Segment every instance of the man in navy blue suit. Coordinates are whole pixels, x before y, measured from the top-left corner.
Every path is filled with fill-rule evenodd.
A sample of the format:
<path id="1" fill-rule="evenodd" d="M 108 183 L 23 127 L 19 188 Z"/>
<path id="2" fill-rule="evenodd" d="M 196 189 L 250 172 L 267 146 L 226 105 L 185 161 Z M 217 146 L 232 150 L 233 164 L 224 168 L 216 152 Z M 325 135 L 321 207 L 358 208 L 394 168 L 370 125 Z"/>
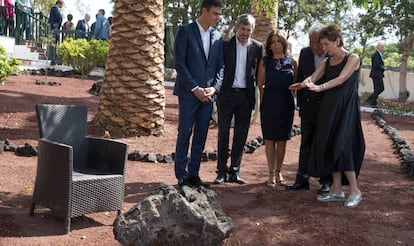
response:
<path id="1" fill-rule="evenodd" d="M 61 0 L 56 1 L 56 4 L 51 7 L 49 15 L 49 22 L 52 33 L 57 30 L 59 30 L 62 24 L 62 19 L 63 19 L 59 9 L 63 7 L 64 2 Z M 55 32 L 54 34 L 55 38 L 55 43 L 58 43 L 59 39 L 59 34 Z M 54 56 L 54 55 L 55 54 L 51 55 Z"/>
<path id="2" fill-rule="evenodd" d="M 223 73 L 223 46 L 221 34 L 211 27 L 216 25 L 220 19 L 222 6 L 221 0 L 203 0 L 201 6 L 201 15 L 195 22 L 180 27 L 177 32 L 174 45 L 174 60 L 177 73 L 174 89 L 174 95 L 178 95 L 179 111 L 179 121 L 175 155 L 175 175 L 178 180 L 178 185 L 187 185 L 195 187 L 203 186 L 208 188 L 210 186 L 200 180 L 199 173 L 202 152 L 204 148 L 210 121 L 214 94 L 219 91 L 221 86 Z M 190 158 L 188 158 L 188 153 L 191 135 L 192 135 L 191 150 Z"/>
<path id="3" fill-rule="evenodd" d="M 75 29 L 76 29 L 75 37 L 76 39 L 81 38 L 88 38 L 89 26 L 88 21 L 89 23 L 90 17 L 90 15 L 86 13 L 84 19 L 78 21 Z"/>

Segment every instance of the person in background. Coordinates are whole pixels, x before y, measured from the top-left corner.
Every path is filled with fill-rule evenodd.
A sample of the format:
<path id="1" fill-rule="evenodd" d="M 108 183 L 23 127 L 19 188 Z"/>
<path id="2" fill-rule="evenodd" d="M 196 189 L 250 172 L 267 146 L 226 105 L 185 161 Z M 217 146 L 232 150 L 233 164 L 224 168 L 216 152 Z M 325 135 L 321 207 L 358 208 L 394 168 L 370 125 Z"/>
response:
<path id="1" fill-rule="evenodd" d="M 111 16 L 112 17 L 108 17 L 109 27 L 109 35 L 108 40 L 111 40 L 112 38 L 111 34 L 112 32 L 112 25 L 113 17 Z"/>
<path id="2" fill-rule="evenodd" d="M 13 37 L 14 35 L 14 16 L 15 18 L 14 4 L 12 0 L 4 0 L 4 5 L 5 7 L 3 15 L 4 15 L 5 23 L 4 29 L 3 32 L 6 35 L 10 37 Z"/>
<path id="3" fill-rule="evenodd" d="M 306 88 L 316 92 L 324 91 L 325 93 L 322 99 L 316 123 L 315 134 L 313 139 L 309 161 L 308 174 L 315 177 L 322 177 L 332 173 L 333 181 L 330 192 L 316 197 L 318 201 L 323 202 L 344 201 L 344 207 L 356 207 L 362 201 L 362 194 L 357 182 L 365 151 L 365 143 L 362 129 L 358 89 L 358 79 L 360 60 L 357 54 L 353 54 L 343 48 L 343 41 L 340 28 L 334 23 L 323 27 L 319 33 L 319 39 L 327 56 L 321 63 L 313 74 L 300 83 L 294 84 L 289 88 L 294 89 Z M 346 201 L 343 189 L 343 184 L 349 184 L 349 195 Z M 323 78 L 324 83 L 318 84 L 315 83 Z"/>
<path id="4" fill-rule="evenodd" d="M 97 16 L 96 23 L 95 21 L 94 29 L 92 35 L 93 38 L 99 40 L 108 40 L 109 36 L 109 22 L 105 16 L 105 10 L 103 9 L 99 9 Z"/>
<path id="5" fill-rule="evenodd" d="M 68 14 L 67 16 L 67 20 L 62 26 L 62 30 L 71 31 L 69 30 L 74 30 L 74 23 L 72 22 L 73 18 L 73 16 L 72 14 Z M 62 38 L 62 40 L 69 37 L 73 38 L 73 33 L 69 33 L 63 33 Z"/>
<path id="6" fill-rule="evenodd" d="M 295 182 L 291 185 L 286 186 L 286 190 L 292 190 L 309 189 L 309 176 L 307 172 L 308 168 L 308 162 L 313 138 L 315 130 L 315 126 L 320 104 L 323 96 L 323 92 L 316 92 L 305 89 L 297 91 L 297 101 L 299 109 L 299 113 L 301 120 L 301 142 L 300 147 L 298 168 Z M 325 54 L 319 40 L 319 32 L 324 25 L 320 23 L 315 23 L 309 30 L 309 37 L 310 45 L 301 50 L 299 58 L 297 81 L 302 81 L 313 73 L 322 60 L 325 58 Z M 319 181 L 320 185 L 318 193 L 324 193 L 329 192 L 332 181 L 331 174 L 320 178 Z"/>
<path id="7" fill-rule="evenodd" d="M 94 33 L 95 28 L 96 24 L 96 20 L 98 17 L 98 15 L 96 15 L 95 18 L 95 22 L 92 23 L 90 27 L 91 35 Z"/>
<path id="8" fill-rule="evenodd" d="M 15 5 L 18 9 L 18 11 L 16 11 L 18 20 L 17 23 L 20 23 L 20 26 L 18 28 L 20 37 L 23 37 L 23 33 L 25 33 L 25 38 L 26 40 L 30 40 L 30 34 L 31 36 L 30 29 L 30 16 L 33 12 L 33 7 L 34 1 L 32 0 L 16 0 L 16 4 Z"/>
<path id="9" fill-rule="evenodd" d="M 379 42 L 376 47 L 376 51 L 374 53 L 371 58 L 371 62 L 372 66 L 371 68 L 370 75 L 368 75 L 372 78 L 373 82 L 374 91 L 373 92 L 365 101 L 367 103 L 372 107 L 375 108 L 377 107 L 377 99 L 380 94 L 384 91 L 384 84 L 383 80 L 385 68 L 384 65 L 383 55 L 382 54 L 384 50 L 384 44 L 381 42 Z"/>
<path id="10" fill-rule="evenodd" d="M 258 64 L 262 58 L 263 54 L 263 45 L 250 37 L 253 32 L 255 27 L 255 20 L 253 16 L 248 14 L 244 14 L 237 17 L 236 31 L 236 35 L 223 44 L 224 50 L 224 74 L 223 83 L 217 98 L 218 120 L 218 148 L 217 177 L 213 183 L 220 184 L 226 181 L 235 182 L 243 185 L 246 181 L 240 177 L 240 166 L 243 152 L 249 130 L 252 111 L 255 107 L 256 99 L 255 95 Z M 233 138 L 231 152 L 231 162 L 230 167 L 226 166 L 229 155 L 229 137 L 231 125 L 234 116 Z M 226 178 L 228 173 L 229 179 Z"/>
<path id="11" fill-rule="evenodd" d="M 277 31 L 272 31 L 268 36 L 266 42 L 266 53 L 259 66 L 258 82 L 261 98 L 260 114 L 261 120 L 261 126 L 266 150 L 266 157 L 269 170 L 267 185 L 273 187 L 277 184 L 284 185 L 284 179 L 281 172 L 282 164 L 284 160 L 287 141 L 291 138 L 294 113 L 295 108 L 293 94 L 288 88 L 291 85 L 296 81 L 297 71 L 297 61 L 292 57 L 288 55 L 288 43 L 286 37 Z"/>
<path id="12" fill-rule="evenodd" d="M 198 19 L 192 23 L 180 27 L 176 34 L 174 45 L 174 61 L 177 74 L 173 94 L 178 96 L 179 119 L 178 120 L 178 132 L 175 155 L 175 175 L 180 186 L 209 187 L 209 185 L 203 182 L 199 176 L 201 157 L 205 144 L 209 127 L 215 93 L 219 91 L 221 86 L 223 73 L 223 46 L 221 34 L 213 28 L 218 22 L 220 18 L 223 4 L 221 0 L 203 0 L 201 4 L 201 13 Z M 188 159 L 190 139 L 191 137 L 191 153 Z"/>
<path id="13" fill-rule="evenodd" d="M 50 27 L 52 32 L 55 32 L 55 43 L 58 43 L 59 39 L 59 34 L 55 31 L 59 30 L 62 24 L 62 16 L 60 12 L 60 9 L 63 7 L 64 3 L 62 0 L 58 0 L 55 5 L 52 6 L 50 10 L 49 17 L 49 21 Z"/>
<path id="14" fill-rule="evenodd" d="M 85 14 L 84 19 L 78 21 L 75 30 L 76 30 L 75 35 L 75 37 L 76 39 L 81 38 L 87 39 L 89 34 L 88 35 L 89 29 L 89 24 L 88 24 L 90 19 L 90 15 L 89 14 Z"/>

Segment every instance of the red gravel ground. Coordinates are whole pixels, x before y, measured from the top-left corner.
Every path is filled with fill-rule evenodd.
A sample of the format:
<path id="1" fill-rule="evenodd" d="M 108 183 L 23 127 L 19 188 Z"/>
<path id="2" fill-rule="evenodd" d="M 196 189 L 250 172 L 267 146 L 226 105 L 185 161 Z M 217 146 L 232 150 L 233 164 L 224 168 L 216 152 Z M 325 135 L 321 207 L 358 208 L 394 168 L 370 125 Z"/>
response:
<path id="1" fill-rule="evenodd" d="M 264 147 L 260 147 L 254 153 L 243 155 L 241 176 L 249 182 L 245 185 L 229 183 L 211 186 L 216 191 L 225 213 L 232 218 L 235 225 L 235 231 L 224 241 L 223 245 L 414 245 L 414 180 L 400 169 L 400 162 L 392 147 L 392 142 L 373 121 L 370 113 L 363 113 L 363 127 L 366 143 L 366 153 L 359 181 L 363 196 L 363 200 L 357 208 L 345 208 L 341 202 L 321 203 L 315 200 L 318 184 L 316 179 L 311 179 L 311 189 L 307 191 L 285 191 L 284 187 L 271 188 L 266 186 L 267 172 Z M 36 209 L 34 218 L 28 215 L 36 172 L 37 157 L 20 157 L 11 152 L 2 152 L 0 156 L 0 245 L 119 245 L 112 234 L 112 225 L 117 212 L 97 213 L 73 219 L 70 234 L 63 234 L 63 219 L 55 217 L 49 209 Z M 11 76 L 0 89 L 0 141 L 7 139 L 18 146 L 28 143 L 36 145 L 38 134 L 34 106 L 38 103 L 69 104 L 85 104 L 89 106 L 90 120 L 97 110 L 99 98 L 87 92 L 95 80 L 84 79 L 49 77 L 48 81 L 58 81 L 62 86 L 35 85 L 36 79 L 44 80 L 44 76 Z M 125 212 L 145 197 L 161 183 L 176 184 L 172 164 L 160 164 L 128 161 L 124 210 Z M 122 139 L 130 144 L 130 152 L 137 150 L 146 153 L 158 153 L 165 154 L 174 152 L 177 126 L 177 98 L 172 95 L 171 89 L 166 89 L 167 100 L 165 130 L 165 135 L 161 137 L 141 137 Z M 295 136 L 288 143 L 286 156 L 283 168 L 284 177 L 290 183 L 294 180 L 297 167 L 300 136 Z M 414 147 L 414 122 L 412 117 L 386 116 L 386 121 L 398 130 L 412 148 Z M 215 161 L 202 162 L 200 177 L 206 181 L 212 182 L 215 177 Z M 217 127 L 211 127 L 205 149 L 211 151 L 216 149 L 217 135 Z M 260 124 L 259 120 L 250 127 L 249 140 L 261 135 Z M 299 119 L 296 115 L 294 124 L 299 124 Z"/>

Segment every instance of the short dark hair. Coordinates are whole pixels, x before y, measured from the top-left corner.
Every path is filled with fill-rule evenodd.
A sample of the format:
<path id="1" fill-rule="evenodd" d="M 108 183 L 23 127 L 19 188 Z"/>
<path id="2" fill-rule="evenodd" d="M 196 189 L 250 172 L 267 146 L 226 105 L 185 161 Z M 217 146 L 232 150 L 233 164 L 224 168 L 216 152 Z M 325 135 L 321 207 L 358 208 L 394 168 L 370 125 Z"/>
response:
<path id="1" fill-rule="evenodd" d="M 341 39 L 340 40 L 339 46 L 341 47 L 343 46 L 343 42 L 342 35 L 341 31 L 338 25 L 334 24 L 328 24 L 323 27 L 319 33 L 319 40 L 321 40 L 323 38 L 327 39 L 330 41 L 336 41 L 337 38 Z"/>
<path id="2" fill-rule="evenodd" d="M 97 11 L 102 13 L 102 15 L 105 15 L 105 10 L 104 9 L 100 9 Z"/>
<path id="3" fill-rule="evenodd" d="M 201 4 L 201 6 L 200 10 L 203 10 L 201 9 L 206 8 L 208 10 L 210 10 L 211 7 L 215 7 L 222 8 L 223 4 L 221 0 L 203 0 Z"/>

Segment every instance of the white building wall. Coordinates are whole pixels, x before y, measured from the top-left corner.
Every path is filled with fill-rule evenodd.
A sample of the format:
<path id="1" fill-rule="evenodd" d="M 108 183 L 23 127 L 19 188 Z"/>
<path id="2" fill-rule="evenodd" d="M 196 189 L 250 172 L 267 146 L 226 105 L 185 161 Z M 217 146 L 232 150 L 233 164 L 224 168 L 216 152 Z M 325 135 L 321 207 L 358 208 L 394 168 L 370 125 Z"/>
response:
<path id="1" fill-rule="evenodd" d="M 395 72 L 386 70 L 384 74 L 384 91 L 379 95 L 385 99 L 397 99 L 399 92 L 399 72 Z M 370 69 L 366 69 L 362 68 L 360 76 L 359 93 L 366 92 L 373 92 L 373 83 L 371 78 L 369 77 Z M 407 73 L 407 89 L 410 93 L 409 100 L 414 100 L 414 73 Z"/>

